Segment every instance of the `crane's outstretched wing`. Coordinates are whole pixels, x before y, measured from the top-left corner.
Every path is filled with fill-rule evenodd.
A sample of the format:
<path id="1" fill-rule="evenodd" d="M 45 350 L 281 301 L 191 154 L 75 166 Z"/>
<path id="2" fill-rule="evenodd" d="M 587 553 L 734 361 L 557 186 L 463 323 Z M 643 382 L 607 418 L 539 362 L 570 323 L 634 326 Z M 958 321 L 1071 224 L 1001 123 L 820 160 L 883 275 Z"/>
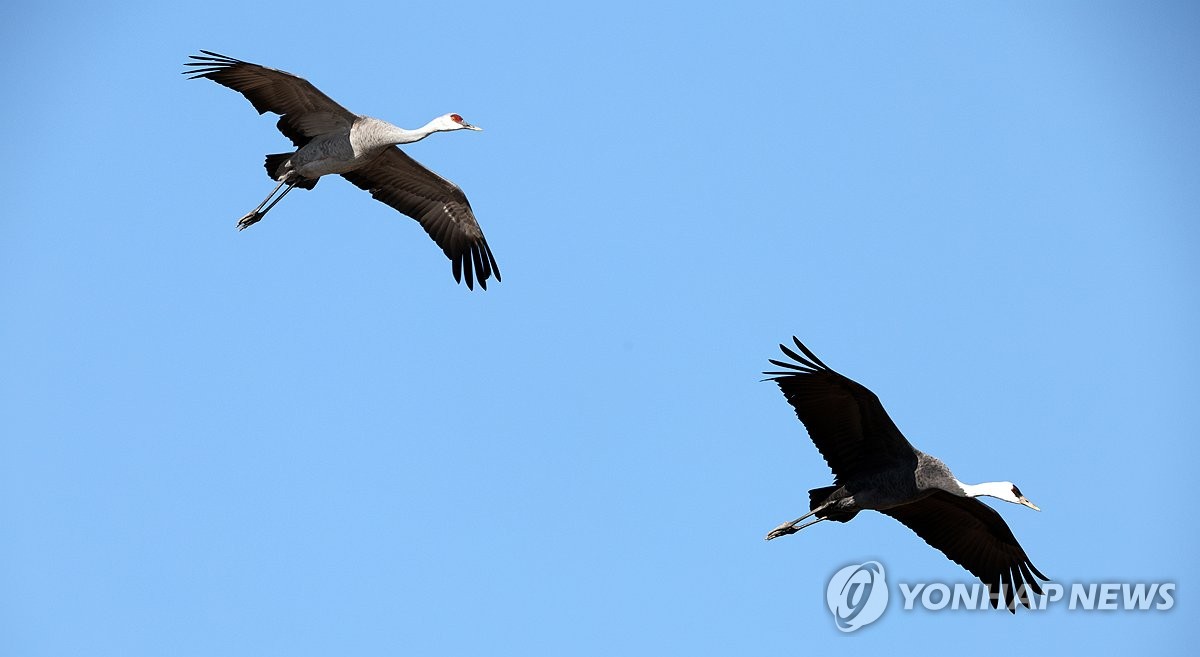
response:
<path id="1" fill-rule="evenodd" d="M 780 348 L 794 363 L 770 359 L 771 363 L 786 370 L 763 372 L 777 383 L 834 474 L 836 483 L 840 485 L 856 476 L 901 467 L 915 468 L 917 459 L 913 448 L 890 418 L 875 394 L 865 387 L 829 368 L 797 339 L 793 338 L 803 357 L 781 343 Z"/>
<path id="2" fill-rule="evenodd" d="M 918 501 L 881 511 L 900 521 L 928 543 L 977 577 L 989 587 L 992 607 L 997 607 L 1002 585 L 1005 605 L 1015 614 L 1014 594 L 1026 608 L 1030 606 L 1028 592 L 1043 593 L 1037 579 L 1048 580 L 1033 564 L 1000 514 L 985 503 L 973 498 L 957 496 L 945 491 L 939 491 Z"/>
<path id="3" fill-rule="evenodd" d="M 356 186 L 369 192 L 376 199 L 417 220 L 452 262 L 454 279 L 460 283 L 464 273 L 468 288 L 473 289 L 473 278 L 477 278 L 482 289 L 486 289 L 488 278 L 494 275 L 497 281 L 501 280 L 499 269 L 466 197 L 459 187 L 429 170 L 395 147 L 390 147 L 367 165 L 341 175 Z"/>
<path id="4" fill-rule="evenodd" d="M 196 67 L 183 72 L 191 78 L 207 78 L 243 94 L 260 114 L 268 112 L 282 115 L 277 124 L 278 129 L 299 148 L 308 142 L 312 136 L 342 129 L 349 129 L 357 116 L 331 99 L 306 80 L 291 73 L 243 61 L 201 49 L 204 56 L 192 55 L 186 66 Z"/>

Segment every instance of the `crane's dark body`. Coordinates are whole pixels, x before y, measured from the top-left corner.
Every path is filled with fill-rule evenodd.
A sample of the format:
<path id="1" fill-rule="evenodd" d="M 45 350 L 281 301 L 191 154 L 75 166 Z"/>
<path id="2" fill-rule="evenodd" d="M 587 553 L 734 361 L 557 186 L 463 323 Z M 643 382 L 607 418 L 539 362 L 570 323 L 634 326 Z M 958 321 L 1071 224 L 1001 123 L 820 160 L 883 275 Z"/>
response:
<path id="1" fill-rule="evenodd" d="M 976 576 L 989 587 L 993 607 L 1002 597 L 1008 609 L 1015 612 L 1015 599 L 1029 607 L 1028 590 L 1042 594 L 1038 579 L 1047 580 L 1033 565 L 998 512 L 971 496 L 941 460 L 917 450 L 907 441 L 870 390 L 830 369 L 798 340 L 793 339 L 803 356 L 781 344 L 781 350 L 795 362 L 769 361 L 785 370 L 765 372 L 777 383 L 836 477 L 833 485 L 809 490 L 809 513 L 768 533 L 768 540 L 796 532 L 823 519 L 846 523 L 863 510 L 875 510 L 899 520 L 931 545 Z M 1011 483 L 1014 501 L 1037 509 Z M 803 525 L 796 524 L 812 515 L 818 519 Z"/>
<path id="2" fill-rule="evenodd" d="M 202 50 L 205 56 L 191 56 L 194 69 L 184 72 L 193 78 L 204 77 L 243 94 L 260 114 L 270 112 L 281 115 L 276 128 L 295 145 L 296 151 L 266 155 L 265 171 L 278 185 L 258 207 L 238 221 L 239 230 L 256 223 L 293 188 L 313 189 L 322 175 L 337 174 L 402 213 L 417 220 L 451 260 L 456 281 L 465 277 L 468 288 L 472 288 L 475 278 L 485 290 L 489 276 L 501 281 L 499 269 L 464 193 L 456 185 L 429 170 L 398 149 L 395 145 L 415 142 L 434 132 L 462 129 L 479 130 L 455 114 L 444 115 L 415 130 L 405 130 L 384 121 L 352 113 L 329 98 L 309 82 L 292 74 Z"/>
<path id="3" fill-rule="evenodd" d="M 953 475 L 943 462 L 914 448 L 913 453 L 914 458 L 903 466 L 857 476 L 843 484 L 818 488 L 810 490 L 810 510 L 825 507 L 813 515 L 819 518 L 847 522 L 861 510 L 885 511 L 920 500 L 933 494 L 939 490 L 946 490 L 956 485 Z"/>

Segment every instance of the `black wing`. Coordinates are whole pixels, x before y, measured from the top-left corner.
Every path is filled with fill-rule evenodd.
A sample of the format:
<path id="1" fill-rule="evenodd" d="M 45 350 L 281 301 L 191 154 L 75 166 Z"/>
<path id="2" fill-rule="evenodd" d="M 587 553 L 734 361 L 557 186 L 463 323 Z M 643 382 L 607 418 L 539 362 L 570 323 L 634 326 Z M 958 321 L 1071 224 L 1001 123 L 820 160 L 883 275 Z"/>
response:
<path id="1" fill-rule="evenodd" d="M 1014 592 L 1025 608 L 1030 606 L 1028 595 L 1029 589 L 1040 596 L 1043 592 L 1036 579 L 1049 580 L 1032 563 L 999 513 L 986 504 L 974 498 L 960 497 L 944 491 L 939 491 L 918 501 L 881 511 L 910 528 L 927 543 L 970 572 L 988 586 L 992 607 L 998 606 L 999 586 L 1003 585 L 1003 595 L 1007 608 L 1015 614 Z"/>
<path id="2" fill-rule="evenodd" d="M 291 73 L 246 62 L 208 51 L 200 50 L 205 56 L 190 55 L 194 61 L 184 64 L 194 68 L 183 72 L 191 78 L 207 78 L 243 94 L 260 114 L 268 112 L 282 115 L 277 125 L 278 129 L 299 148 L 315 135 L 349 128 L 357 116 L 327 96 L 306 80 Z"/>
<path id="3" fill-rule="evenodd" d="M 497 281 L 501 280 L 499 268 L 470 207 L 468 200 L 459 187 L 429 170 L 395 147 L 387 149 L 369 164 L 341 175 L 356 186 L 371 193 L 374 198 L 417 220 L 451 260 L 455 280 L 460 282 L 464 273 L 468 288 L 473 288 L 473 278 L 477 277 L 481 288 L 486 289 L 488 278 L 494 275 Z"/>
<path id="4" fill-rule="evenodd" d="M 834 474 L 836 483 L 841 485 L 858 476 L 901 467 L 915 468 L 917 461 L 914 449 L 893 422 L 874 393 L 863 386 L 829 368 L 793 336 L 796 346 L 804 353 L 803 357 L 781 343 L 780 349 L 796 363 L 773 360 L 769 362 L 786 370 L 763 372 L 777 383 Z"/>

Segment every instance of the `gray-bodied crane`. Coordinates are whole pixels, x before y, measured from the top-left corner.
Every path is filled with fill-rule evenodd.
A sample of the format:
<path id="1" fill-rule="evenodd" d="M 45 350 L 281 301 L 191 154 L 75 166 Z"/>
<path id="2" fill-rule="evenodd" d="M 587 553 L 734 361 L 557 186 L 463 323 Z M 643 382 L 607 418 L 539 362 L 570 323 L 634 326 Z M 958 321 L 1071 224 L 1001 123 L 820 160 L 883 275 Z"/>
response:
<path id="1" fill-rule="evenodd" d="M 260 114 L 270 112 L 281 115 L 276 127 L 297 147 L 294 152 L 266 155 L 266 173 L 278 183 L 265 200 L 238 221 L 239 230 L 256 223 L 293 188 L 312 189 L 322 175 L 338 174 L 384 203 L 419 222 L 452 262 L 453 277 L 460 282 L 465 274 L 467 286 L 472 289 L 475 277 L 484 290 L 489 276 L 501 280 L 498 266 L 461 188 L 422 166 L 395 146 L 416 142 L 437 131 L 480 130 L 455 113 L 443 115 L 412 131 L 384 121 L 353 113 L 339 105 L 306 80 L 290 73 L 202 50 L 203 56 L 192 55 L 185 74 L 193 78 L 207 78 L 243 94 Z"/>

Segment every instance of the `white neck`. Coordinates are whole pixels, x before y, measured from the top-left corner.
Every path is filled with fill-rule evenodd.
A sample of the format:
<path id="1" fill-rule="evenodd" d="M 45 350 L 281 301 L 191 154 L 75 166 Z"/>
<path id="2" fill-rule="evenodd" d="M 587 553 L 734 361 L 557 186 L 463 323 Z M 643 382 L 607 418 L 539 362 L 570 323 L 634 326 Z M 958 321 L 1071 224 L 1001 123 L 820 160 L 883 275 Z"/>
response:
<path id="1" fill-rule="evenodd" d="M 357 146 L 370 150 L 392 145 L 412 143 L 423 139 L 433 133 L 439 131 L 437 127 L 438 119 L 433 120 L 421 127 L 414 130 L 405 129 L 385 121 L 369 117 L 361 117 L 353 124 L 351 136 Z"/>
<path id="2" fill-rule="evenodd" d="M 1005 482 L 986 482 L 978 484 L 970 484 L 964 483 L 955 479 L 956 484 L 962 489 L 966 497 L 990 496 L 1007 501 L 1013 501 L 1012 484 Z"/>
<path id="3" fill-rule="evenodd" d="M 414 130 L 405 129 L 385 122 L 380 122 L 386 125 L 380 129 L 380 136 L 386 138 L 391 144 L 406 144 L 419 141 L 432 134 L 439 131 L 435 126 L 437 119 L 434 119 L 423 126 Z"/>
<path id="4" fill-rule="evenodd" d="M 969 497 L 990 496 L 1007 502 L 1026 506 L 1036 511 L 1041 509 L 1035 505 L 1022 495 L 1015 485 L 1011 482 L 987 482 L 979 484 L 966 484 L 955 479 L 955 484 L 962 490 L 959 494 Z"/>

